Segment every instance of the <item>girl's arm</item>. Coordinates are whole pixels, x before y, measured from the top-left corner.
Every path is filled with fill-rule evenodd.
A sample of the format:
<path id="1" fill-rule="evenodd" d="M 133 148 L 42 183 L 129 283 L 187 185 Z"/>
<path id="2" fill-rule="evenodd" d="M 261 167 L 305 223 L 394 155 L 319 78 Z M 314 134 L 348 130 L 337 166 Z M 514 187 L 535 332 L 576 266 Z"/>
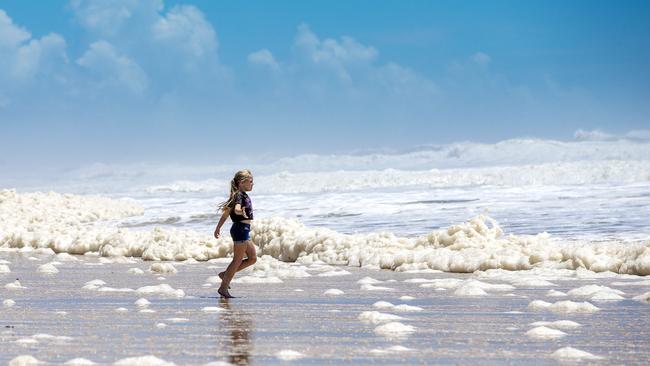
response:
<path id="1" fill-rule="evenodd" d="M 215 238 L 217 238 L 217 240 L 220 236 L 220 229 L 228 217 L 230 212 L 230 209 L 225 207 L 219 221 L 214 233 Z"/>
<path id="2" fill-rule="evenodd" d="M 248 217 L 245 211 L 241 205 L 242 204 L 236 204 L 234 208 L 235 214 L 240 215 L 241 215 L 246 218 L 248 218 Z"/>

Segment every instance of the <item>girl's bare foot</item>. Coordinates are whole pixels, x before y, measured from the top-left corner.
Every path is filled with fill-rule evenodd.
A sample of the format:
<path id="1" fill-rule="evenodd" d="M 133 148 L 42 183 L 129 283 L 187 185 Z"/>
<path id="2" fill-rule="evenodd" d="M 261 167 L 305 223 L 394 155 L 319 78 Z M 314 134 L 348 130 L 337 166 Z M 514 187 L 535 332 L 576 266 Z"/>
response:
<path id="1" fill-rule="evenodd" d="M 235 297 L 229 294 L 228 289 L 224 289 L 220 288 L 219 287 L 218 292 L 221 296 L 221 297 L 226 298 L 235 298 Z"/>

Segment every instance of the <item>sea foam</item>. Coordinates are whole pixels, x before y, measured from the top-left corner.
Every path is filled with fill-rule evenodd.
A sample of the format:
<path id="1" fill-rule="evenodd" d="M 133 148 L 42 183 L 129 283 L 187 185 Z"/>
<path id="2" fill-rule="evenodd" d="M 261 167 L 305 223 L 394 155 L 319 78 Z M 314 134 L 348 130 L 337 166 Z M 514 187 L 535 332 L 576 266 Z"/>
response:
<path id="1" fill-rule="evenodd" d="M 325 228 L 308 227 L 294 219 L 274 217 L 257 220 L 252 227 L 251 238 L 259 248 L 258 253 L 286 262 L 296 262 L 307 266 L 314 263 L 355 266 L 398 271 L 415 267 L 442 271 L 467 273 L 497 269 L 512 271 L 540 268 L 563 268 L 583 270 L 582 275 L 609 271 L 612 275 L 621 274 L 650 275 L 650 242 L 599 242 L 555 240 L 545 233 L 534 235 L 505 235 L 496 220 L 484 215 L 479 215 L 465 222 L 418 237 L 401 237 L 389 232 L 348 235 Z M 57 253 L 82 254 L 95 252 L 105 257 L 133 256 L 149 260 L 167 260 L 182 261 L 193 259 L 202 261 L 225 257 L 233 251 L 231 238 L 214 239 L 210 234 L 187 230 L 155 228 L 147 231 L 134 231 L 100 223 L 100 220 L 107 220 L 142 214 L 142 208 L 129 201 L 90 196 L 63 195 L 55 193 L 31 193 L 19 194 L 12 190 L 1 190 L 0 195 L 0 247 L 19 249 L 47 249 Z M 310 275 L 305 269 L 287 269 L 287 276 L 305 277 Z M 255 267 L 273 267 L 273 262 L 259 261 Z M 484 292 L 495 289 L 480 287 Z M 172 267 L 160 266 L 170 272 Z M 370 290 L 380 286 L 365 286 Z M 471 292 L 479 292 L 475 287 Z"/>

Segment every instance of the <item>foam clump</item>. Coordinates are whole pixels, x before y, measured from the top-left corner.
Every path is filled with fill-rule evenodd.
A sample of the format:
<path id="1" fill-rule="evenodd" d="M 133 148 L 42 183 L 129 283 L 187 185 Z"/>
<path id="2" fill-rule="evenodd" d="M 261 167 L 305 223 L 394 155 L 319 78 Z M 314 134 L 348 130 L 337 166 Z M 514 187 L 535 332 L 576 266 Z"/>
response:
<path id="1" fill-rule="evenodd" d="M 0 264 L 0 274 L 4 274 L 12 272 L 11 271 L 9 267 L 10 266 L 8 266 L 4 264 Z"/>
<path id="2" fill-rule="evenodd" d="M 142 307 L 146 307 L 150 305 L 150 301 L 144 298 L 139 298 L 135 303 L 135 305 L 142 308 Z"/>
<path id="3" fill-rule="evenodd" d="M 148 356 L 133 357 L 125 358 L 117 361 L 112 365 L 117 366 L 174 366 L 175 364 L 156 357 L 152 355 L 146 355 Z"/>
<path id="4" fill-rule="evenodd" d="M 131 274 L 138 275 L 144 274 L 144 271 L 139 268 L 130 268 L 127 272 Z"/>
<path id="5" fill-rule="evenodd" d="M 38 267 L 37 271 L 44 274 L 54 274 L 59 273 L 59 271 L 55 266 L 55 265 L 51 263 L 47 263 Z"/>
<path id="6" fill-rule="evenodd" d="M 275 352 L 276 359 L 277 358 L 284 361 L 288 361 L 300 359 L 305 357 L 305 355 L 299 352 L 292 350 L 282 350 L 276 353 Z"/>
<path id="7" fill-rule="evenodd" d="M 341 276 L 348 275 L 351 273 L 350 272 L 343 270 L 331 270 L 333 271 L 322 272 L 324 273 L 320 273 L 316 276 L 323 277 L 328 277 Z"/>
<path id="8" fill-rule="evenodd" d="M 378 301 L 374 303 L 373 306 L 380 309 L 393 308 L 395 305 L 389 302 L 385 301 Z"/>
<path id="9" fill-rule="evenodd" d="M 483 296 L 487 295 L 487 291 L 486 293 L 481 287 L 474 284 L 466 284 L 459 287 L 459 288 L 455 290 L 454 294 L 460 296 Z"/>
<path id="10" fill-rule="evenodd" d="M 203 307 L 201 310 L 206 313 L 214 313 L 223 312 L 224 310 L 223 308 L 217 307 Z"/>
<path id="11" fill-rule="evenodd" d="M 273 276 L 266 277 L 260 276 L 245 276 L 237 278 L 231 281 L 233 283 L 256 284 L 271 284 L 284 283 L 280 278 Z"/>
<path id="12" fill-rule="evenodd" d="M 571 290 L 566 293 L 570 296 L 583 297 L 587 297 L 593 300 L 599 300 L 604 301 L 608 300 L 612 301 L 623 300 L 625 299 L 621 295 L 625 294 L 623 291 L 610 288 L 606 286 L 596 285 L 587 285 L 582 287 Z"/>
<path id="13" fill-rule="evenodd" d="M 561 291 L 553 290 L 549 290 L 546 294 L 546 296 L 553 297 L 566 297 L 567 295 L 567 294 Z"/>
<path id="14" fill-rule="evenodd" d="M 9 361 L 9 366 L 30 366 L 42 364 L 42 362 L 30 355 L 21 355 L 16 357 Z"/>
<path id="15" fill-rule="evenodd" d="M 546 321 L 540 321 L 532 323 L 531 325 L 536 327 L 543 326 L 560 329 L 573 329 L 577 328 L 581 326 L 582 325 L 578 323 L 573 321 L 567 320 L 561 320 L 552 322 Z"/>
<path id="16" fill-rule="evenodd" d="M 59 253 L 57 254 L 56 255 L 56 259 L 61 261 L 68 262 L 72 262 L 79 261 L 79 259 L 67 253 Z"/>
<path id="17" fill-rule="evenodd" d="M 5 288 L 9 290 L 23 290 L 28 288 L 22 285 L 18 279 L 17 279 L 13 282 L 9 283 L 5 285 Z"/>
<path id="18" fill-rule="evenodd" d="M 345 292 L 339 289 L 329 289 L 323 292 L 324 295 L 337 296 L 343 295 L 344 293 Z"/>
<path id="19" fill-rule="evenodd" d="M 405 319 L 403 317 L 393 314 L 383 313 L 376 311 L 364 311 L 359 315 L 358 319 L 362 321 L 367 323 L 378 324 L 395 321 L 401 320 Z"/>
<path id="20" fill-rule="evenodd" d="M 373 349 L 369 352 L 376 354 L 388 354 L 395 353 L 408 352 L 413 350 L 413 349 L 398 345 L 394 345 L 385 349 Z"/>
<path id="21" fill-rule="evenodd" d="M 536 300 L 531 302 L 528 306 L 529 309 L 534 310 L 548 310 L 559 313 L 591 313 L 599 311 L 600 309 L 592 304 L 588 302 L 583 302 L 561 301 L 553 303 L 549 303 L 541 300 Z"/>
<path id="22" fill-rule="evenodd" d="M 147 286 L 141 287 L 135 290 L 138 294 L 145 295 L 151 295 L 149 294 L 171 297 L 181 298 L 185 296 L 185 292 L 180 289 L 175 289 L 167 284 L 161 284 L 154 286 Z"/>
<path id="23" fill-rule="evenodd" d="M 383 286 L 377 286 L 370 284 L 363 284 L 362 286 L 361 284 L 361 289 L 367 291 L 394 291 L 394 289 L 392 288 L 387 287 Z"/>
<path id="24" fill-rule="evenodd" d="M 281 261 L 269 255 L 260 255 L 252 268 L 252 275 L 260 277 L 276 277 L 280 279 L 299 278 L 304 278 L 311 277 L 311 273 L 308 273 L 308 268 L 298 263 L 289 263 Z"/>
<path id="25" fill-rule="evenodd" d="M 173 274 L 177 273 L 179 271 L 170 263 L 155 263 L 150 266 L 149 270 L 152 272 L 158 273 Z"/>
<path id="26" fill-rule="evenodd" d="M 8 308 L 11 307 L 15 306 L 16 303 L 15 302 L 13 299 L 7 299 L 3 301 L 3 306 Z"/>
<path id="27" fill-rule="evenodd" d="M 636 296 L 632 299 L 643 302 L 648 303 L 650 304 L 650 292 L 646 292 L 646 293 Z"/>
<path id="28" fill-rule="evenodd" d="M 539 326 L 528 331 L 526 334 L 529 337 L 539 339 L 553 339 L 560 338 L 566 336 L 566 333 L 562 331 L 550 328 L 543 326 Z"/>
<path id="29" fill-rule="evenodd" d="M 565 347 L 555 351 L 551 356 L 558 359 L 565 359 L 578 360 L 582 359 L 591 360 L 598 360 L 603 359 L 603 357 L 597 356 L 585 351 L 570 347 Z"/>
<path id="30" fill-rule="evenodd" d="M 96 363 L 90 360 L 83 358 L 74 358 L 64 363 L 64 365 L 73 366 L 85 366 L 96 365 Z"/>
<path id="31" fill-rule="evenodd" d="M 415 327 L 398 322 L 391 322 L 378 326 L 374 330 L 374 332 L 380 335 L 390 338 L 394 337 L 398 338 L 406 336 L 416 331 Z"/>
<path id="32" fill-rule="evenodd" d="M 357 284 L 362 284 L 360 285 L 369 284 L 374 284 L 383 283 L 383 281 L 378 280 L 368 276 L 365 277 L 357 281 Z"/>

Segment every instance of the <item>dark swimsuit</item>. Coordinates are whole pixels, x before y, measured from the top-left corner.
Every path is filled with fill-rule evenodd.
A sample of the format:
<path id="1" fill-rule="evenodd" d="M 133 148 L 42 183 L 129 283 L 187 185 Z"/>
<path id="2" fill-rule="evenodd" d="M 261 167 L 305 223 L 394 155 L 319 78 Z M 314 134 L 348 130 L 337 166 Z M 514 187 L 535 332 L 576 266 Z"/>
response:
<path id="1" fill-rule="evenodd" d="M 230 231 L 230 233 L 234 242 L 240 242 L 250 240 L 250 224 L 240 222 L 244 220 L 253 220 L 253 210 L 252 203 L 248 195 L 244 192 L 237 192 L 235 198 L 231 206 L 230 217 L 233 222 Z M 234 208 L 239 203 L 248 217 L 236 214 Z"/>

